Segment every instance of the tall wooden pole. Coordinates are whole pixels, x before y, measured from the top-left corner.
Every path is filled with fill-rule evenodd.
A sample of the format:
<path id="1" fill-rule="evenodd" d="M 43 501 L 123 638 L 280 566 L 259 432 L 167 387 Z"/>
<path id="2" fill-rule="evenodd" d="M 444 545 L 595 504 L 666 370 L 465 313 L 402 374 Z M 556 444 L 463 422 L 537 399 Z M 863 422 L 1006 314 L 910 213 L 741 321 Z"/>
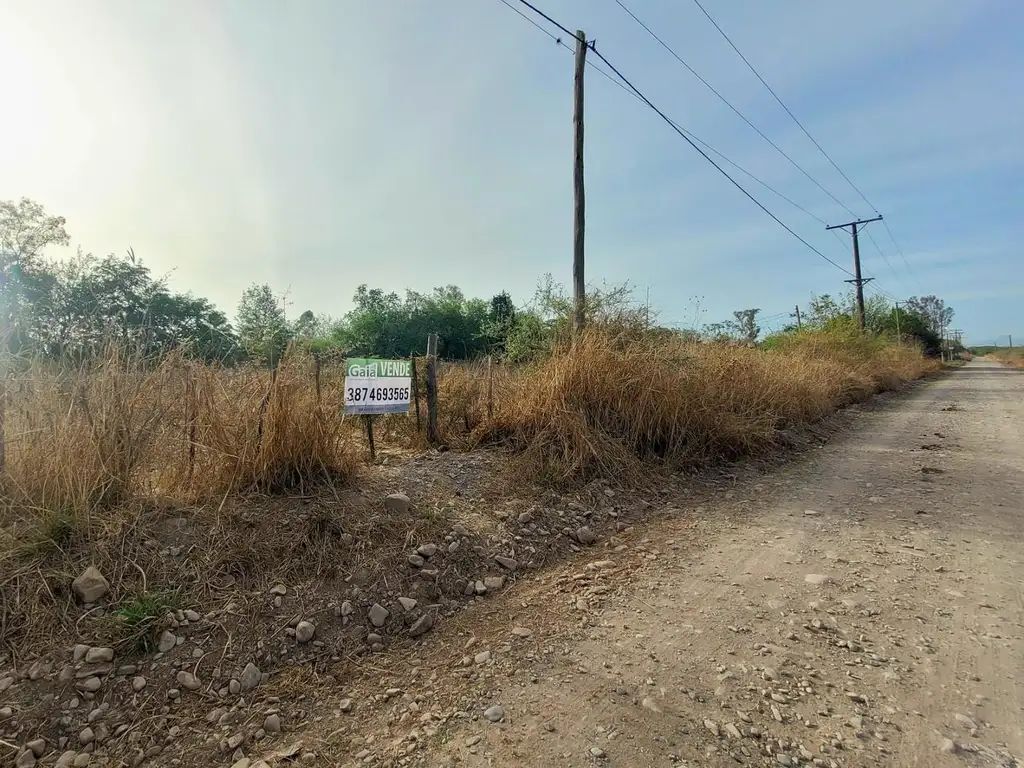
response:
<path id="1" fill-rule="evenodd" d="M 430 445 L 436 445 L 439 441 L 437 426 L 438 393 L 437 388 L 437 356 L 438 338 L 437 334 L 430 334 L 428 338 L 427 349 L 426 394 L 427 398 L 427 440 Z"/>
<path id="2" fill-rule="evenodd" d="M 587 44 L 585 32 L 578 30 L 575 55 L 574 98 L 574 124 L 575 132 L 574 155 L 574 225 L 573 278 L 574 300 L 573 332 L 578 336 L 585 326 L 585 277 L 584 272 L 585 250 L 584 244 L 585 224 L 584 162 L 583 158 L 584 142 L 584 86 Z"/>
<path id="3" fill-rule="evenodd" d="M 853 222 L 852 227 L 853 253 L 854 257 L 855 279 L 858 325 L 861 330 L 865 330 L 865 306 L 863 285 L 865 281 L 862 277 L 859 244 L 859 239 L 858 222 Z"/>

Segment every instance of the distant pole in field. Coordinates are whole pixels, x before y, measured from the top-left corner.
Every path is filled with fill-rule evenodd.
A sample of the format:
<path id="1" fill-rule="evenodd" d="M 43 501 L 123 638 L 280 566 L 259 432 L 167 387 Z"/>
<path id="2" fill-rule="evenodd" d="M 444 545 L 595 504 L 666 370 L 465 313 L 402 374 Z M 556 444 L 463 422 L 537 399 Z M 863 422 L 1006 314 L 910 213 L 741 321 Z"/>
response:
<path id="1" fill-rule="evenodd" d="M 795 316 L 797 324 L 797 329 L 802 331 L 802 320 L 800 308 L 798 304 L 795 307 Z"/>
<path id="2" fill-rule="evenodd" d="M 895 302 L 896 318 L 896 322 L 897 338 L 898 342 L 901 341 L 901 325 L 900 302 L 898 301 Z"/>
<path id="3" fill-rule="evenodd" d="M 865 330 L 865 307 L 863 286 L 874 278 L 862 278 L 859 244 L 859 227 L 873 222 L 880 221 L 884 217 L 880 215 L 872 219 L 859 220 L 838 225 L 826 226 L 826 230 L 843 229 L 849 227 L 852 236 L 854 263 L 854 279 L 844 281 L 854 284 L 856 288 L 858 325 L 861 330 Z"/>
<path id="4" fill-rule="evenodd" d="M 437 409 L 438 405 L 437 378 L 437 356 L 438 338 L 437 334 L 430 334 L 428 338 L 427 349 L 426 393 L 427 397 L 427 439 L 429 444 L 436 445 L 439 441 L 437 426 Z"/>
<path id="5" fill-rule="evenodd" d="M 574 150 L 574 220 L 573 281 L 574 303 L 573 328 L 574 336 L 579 335 L 585 324 L 585 281 L 584 272 L 585 250 L 585 203 L 584 180 L 584 87 L 587 44 L 585 32 L 578 30 L 576 34 L 574 89 L 574 127 L 575 131 Z"/>
<path id="6" fill-rule="evenodd" d="M 1009 348 L 1011 349 L 1013 348 L 1012 339 L 1012 334 L 1010 334 L 1009 337 Z"/>

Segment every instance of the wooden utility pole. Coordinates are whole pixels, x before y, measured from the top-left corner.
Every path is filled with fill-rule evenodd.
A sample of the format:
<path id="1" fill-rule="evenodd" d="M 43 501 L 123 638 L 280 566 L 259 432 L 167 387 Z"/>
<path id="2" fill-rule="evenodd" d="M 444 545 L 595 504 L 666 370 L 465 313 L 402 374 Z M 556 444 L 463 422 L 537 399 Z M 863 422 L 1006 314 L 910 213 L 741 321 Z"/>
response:
<path id="1" fill-rule="evenodd" d="M 901 324 L 900 305 L 900 301 L 895 301 L 896 317 L 897 341 L 901 341 Z"/>
<path id="2" fill-rule="evenodd" d="M 856 285 L 858 325 L 862 331 L 865 327 L 865 308 L 863 287 L 865 283 L 870 282 L 873 278 L 862 279 L 859 246 L 859 227 L 873 222 L 880 221 L 884 217 L 880 215 L 872 219 L 856 221 L 838 225 L 827 226 L 825 230 L 844 229 L 849 227 L 852 235 L 854 262 L 854 279 L 844 281 Z"/>
<path id="3" fill-rule="evenodd" d="M 574 153 L 574 224 L 573 279 L 574 301 L 573 329 L 575 337 L 579 335 L 585 324 L 585 281 L 584 270 L 585 250 L 584 246 L 585 220 L 584 164 L 583 156 L 584 144 L 584 86 L 587 44 L 585 32 L 578 30 L 575 57 L 574 94 L 574 126 L 575 130 Z"/>
<path id="4" fill-rule="evenodd" d="M 798 330 L 802 330 L 802 320 L 800 308 L 798 304 L 795 307 L 795 316 Z"/>
<path id="5" fill-rule="evenodd" d="M 1012 339 L 1012 334 L 1010 334 L 1009 337 L 1009 348 L 1011 349 L 1013 348 Z"/>
<path id="6" fill-rule="evenodd" d="M 436 445 L 439 441 L 437 429 L 437 354 L 438 338 L 437 334 L 429 334 L 427 346 L 426 397 L 427 395 L 427 440 L 430 445 Z"/>

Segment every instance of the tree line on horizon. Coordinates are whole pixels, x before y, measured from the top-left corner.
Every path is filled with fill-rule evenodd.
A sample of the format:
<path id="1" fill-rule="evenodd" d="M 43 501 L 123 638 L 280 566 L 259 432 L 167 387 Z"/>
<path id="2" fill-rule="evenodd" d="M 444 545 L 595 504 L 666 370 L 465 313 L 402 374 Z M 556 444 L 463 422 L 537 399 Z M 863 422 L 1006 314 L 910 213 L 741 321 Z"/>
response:
<path id="1" fill-rule="evenodd" d="M 81 361 L 100 353 L 111 342 L 128 345 L 144 355 L 160 356 L 176 349 L 197 360 L 234 364 L 250 361 L 272 366 L 293 346 L 324 357 L 363 356 L 402 358 L 424 353 L 428 334 L 438 333 L 440 357 L 458 361 L 494 355 L 514 364 L 540 358 L 570 332 L 573 297 L 548 274 L 541 279 L 531 300 L 519 307 L 504 290 L 488 299 L 467 297 L 458 286 L 443 286 L 426 293 L 407 290 L 404 296 L 361 284 L 355 291 L 352 310 L 338 318 L 307 311 L 288 319 L 282 301 L 268 284 L 252 285 L 243 292 L 233 321 L 204 297 L 171 291 L 165 278 L 157 277 L 130 249 L 127 254 L 98 257 L 78 251 L 72 259 L 54 260 L 43 255 L 48 247 L 70 245 L 64 218 L 49 215 L 40 204 L 26 200 L 0 202 L 0 341 L 5 352 L 16 356 Z M 757 309 L 737 310 L 729 321 L 684 330 L 659 327 L 646 307 L 635 301 L 630 285 L 592 287 L 587 296 L 587 313 L 594 323 L 626 329 L 682 335 L 699 340 L 732 340 L 753 345 L 762 340 Z M 867 301 L 866 326 L 873 333 L 894 335 L 898 326 L 902 336 L 917 340 L 929 354 L 938 354 L 941 330 L 948 326 L 954 311 L 935 296 L 910 298 L 899 311 L 880 296 Z M 805 329 L 825 329 L 853 323 L 853 294 L 835 298 L 827 294 L 813 297 L 802 316 Z M 797 332 L 795 325 L 782 329 L 783 334 Z"/>

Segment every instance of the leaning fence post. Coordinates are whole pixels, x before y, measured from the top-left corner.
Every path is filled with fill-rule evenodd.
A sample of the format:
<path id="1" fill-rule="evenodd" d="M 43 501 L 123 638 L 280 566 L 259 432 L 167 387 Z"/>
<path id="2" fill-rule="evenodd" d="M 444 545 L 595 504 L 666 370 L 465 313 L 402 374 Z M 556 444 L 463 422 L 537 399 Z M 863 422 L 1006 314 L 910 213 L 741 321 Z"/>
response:
<path id="1" fill-rule="evenodd" d="M 427 442 L 433 445 L 439 442 L 437 426 L 437 352 L 438 338 L 437 334 L 429 334 L 427 348 L 427 379 L 426 383 L 427 407 Z"/>

